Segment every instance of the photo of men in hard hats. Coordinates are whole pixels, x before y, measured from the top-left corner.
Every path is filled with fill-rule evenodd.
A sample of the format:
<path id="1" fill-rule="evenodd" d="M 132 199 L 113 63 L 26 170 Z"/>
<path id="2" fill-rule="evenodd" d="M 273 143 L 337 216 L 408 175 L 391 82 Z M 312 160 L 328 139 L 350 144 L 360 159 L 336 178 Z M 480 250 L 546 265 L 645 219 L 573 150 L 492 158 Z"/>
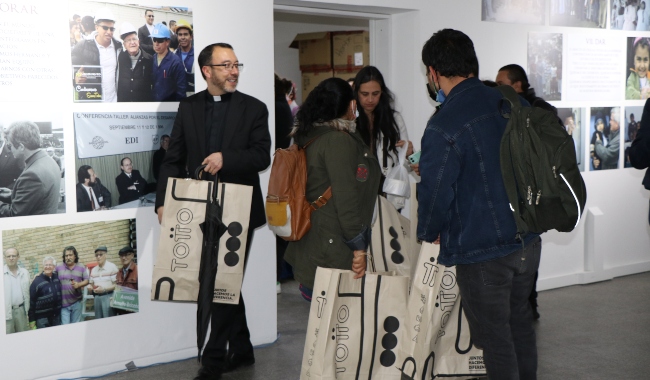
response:
<path id="1" fill-rule="evenodd" d="M 194 93 L 193 46 L 193 15 L 191 9 L 182 7 L 127 5 L 78 0 L 70 0 L 70 15 L 86 15 L 83 19 L 92 20 L 94 24 L 87 23 L 80 38 L 71 43 L 73 98 L 73 102 L 146 102 L 177 101 Z M 177 28 L 183 35 L 181 44 L 177 33 Z"/>

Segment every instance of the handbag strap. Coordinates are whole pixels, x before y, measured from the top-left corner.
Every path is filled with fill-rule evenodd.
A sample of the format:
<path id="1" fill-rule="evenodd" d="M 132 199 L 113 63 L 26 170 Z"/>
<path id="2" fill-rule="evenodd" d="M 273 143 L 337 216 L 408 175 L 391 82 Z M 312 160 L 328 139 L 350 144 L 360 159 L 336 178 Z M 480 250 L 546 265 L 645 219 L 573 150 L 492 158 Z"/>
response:
<path id="1" fill-rule="evenodd" d="M 321 196 L 320 196 L 314 201 L 310 203 L 310 207 L 312 211 L 315 211 L 320 208 L 326 205 L 331 198 L 332 196 L 332 189 L 330 185 Z"/>

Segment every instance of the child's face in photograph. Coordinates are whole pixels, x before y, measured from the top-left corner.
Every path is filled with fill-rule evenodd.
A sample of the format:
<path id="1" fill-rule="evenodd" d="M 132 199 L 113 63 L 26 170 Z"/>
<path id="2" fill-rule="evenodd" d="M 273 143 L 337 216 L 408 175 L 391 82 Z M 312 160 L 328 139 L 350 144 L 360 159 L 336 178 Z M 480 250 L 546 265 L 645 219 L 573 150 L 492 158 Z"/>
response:
<path id="1" fill-rule="evenodd" d="M 635 50 L 634 62 L 635 70 L 640 78 L 646 78 L 648 70 L 650 58 L 650 49 L 646 46 L 639 45 Z"/>

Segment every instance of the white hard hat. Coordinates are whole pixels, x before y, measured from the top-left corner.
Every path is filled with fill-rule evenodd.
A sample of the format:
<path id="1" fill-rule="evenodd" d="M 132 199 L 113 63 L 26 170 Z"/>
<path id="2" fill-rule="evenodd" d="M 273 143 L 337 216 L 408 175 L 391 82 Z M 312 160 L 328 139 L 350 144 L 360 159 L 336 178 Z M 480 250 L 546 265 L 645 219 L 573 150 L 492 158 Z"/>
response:
<path id="1" fill-rule="evenodd" d="M 98 10 L 95 15 L 94 19 L 95 23 L 97 23 L 101 20 L 105 20 L 114 22 L 115 18 L 113 14 L 108 8 L 104 7 Z"/>
<path id="2" fill-rule="evenodd" d="M 136 29 L 131 23 L 127 22 L 123 22 L 120 27 L 120 35 L 123 40 L 124 36 L 133 33 L 137 33 Z"/>

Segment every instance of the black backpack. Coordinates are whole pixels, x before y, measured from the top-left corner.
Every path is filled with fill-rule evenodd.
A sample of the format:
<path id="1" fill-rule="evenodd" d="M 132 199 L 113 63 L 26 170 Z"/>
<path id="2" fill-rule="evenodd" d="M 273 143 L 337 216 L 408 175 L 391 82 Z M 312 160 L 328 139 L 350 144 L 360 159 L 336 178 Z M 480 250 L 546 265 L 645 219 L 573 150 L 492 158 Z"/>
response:
<path id="1" fill-rule="evenodd" d="M 519 236 L 523 236 L 527 233 L 542 233 L 552 229 L 562 232 L 570 232 L 577 226 L 582 216 L 586 201 L 586 188 L 577 163 L 574 141 L 559 122 L 556 115 L 540 108 L 522 106 L 516 92 L 509 86 L 499 86 L 499 90 L 504 96 L 503 102 L 510 102 L 511 112 L 506 114 L 501 107 L 503 117 L 509 119 L 501 141 L 500 159 L 503 181 L 515 219 Z"/>

